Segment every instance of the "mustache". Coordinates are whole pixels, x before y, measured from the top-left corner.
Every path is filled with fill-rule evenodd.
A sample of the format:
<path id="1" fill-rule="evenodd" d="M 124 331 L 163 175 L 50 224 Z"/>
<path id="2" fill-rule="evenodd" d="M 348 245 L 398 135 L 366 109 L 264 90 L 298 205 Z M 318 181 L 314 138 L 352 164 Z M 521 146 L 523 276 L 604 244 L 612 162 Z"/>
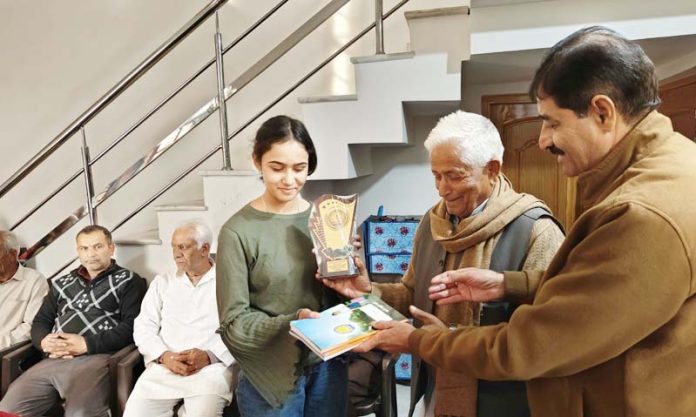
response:
<path id="1" fill-rule="evenodd" d="M 548 150 L 551 154 L 556 155 L 563 155 L 566 153 L 554 145 L 551 145 L 546 148 L 547 152 Z"/>

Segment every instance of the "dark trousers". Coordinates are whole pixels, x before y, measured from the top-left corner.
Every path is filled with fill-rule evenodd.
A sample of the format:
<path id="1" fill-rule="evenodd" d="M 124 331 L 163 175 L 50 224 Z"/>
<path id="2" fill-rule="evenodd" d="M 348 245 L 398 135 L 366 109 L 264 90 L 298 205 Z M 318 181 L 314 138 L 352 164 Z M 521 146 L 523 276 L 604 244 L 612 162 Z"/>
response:
<path id="1" fill-rule="evenodd" d="M 0 403 L 0 410 L 18 414 L 24 417 L 40 417 L 61 400 L 65 401 L 65 417 L 108 417 L 110 384 L 108 379 L 109 365 L 109 354 L 96 354 L 80 356 L 72 359 L 44 359 L 26 371 L 15 381 L 10 386 L 7 393 Z"/>

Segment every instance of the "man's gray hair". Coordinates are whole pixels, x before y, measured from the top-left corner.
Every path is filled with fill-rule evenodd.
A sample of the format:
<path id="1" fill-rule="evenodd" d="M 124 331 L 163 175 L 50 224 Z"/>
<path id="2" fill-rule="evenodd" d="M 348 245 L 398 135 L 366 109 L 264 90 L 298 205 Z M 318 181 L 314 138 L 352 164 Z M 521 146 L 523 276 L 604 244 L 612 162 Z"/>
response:
<path id="1" fill-rule="evenodd" d="M 490 120 L 480 115 L 459 110 L 441 118 L 430 133 L 424 144 L 430 155 L 434 148 L 442 144 L 450 144 L 454 146 L 460 160 L 469 167 L 483 167 L 492 160 L 498 161 L 502 164 L 504 148 L 499 134 L 496 128 Z"/>
<path id="2" fill-rule="evenodd" d="M 0 249 L 6 252 L 15 251 L 16 256 L 19 256 L 20 246 L 17 237 L 10 231 L 0 230 Z"/>
<path id="3" fill-rule="evenodd" d="M 178 224 L 176 230 L 183 229 L 189 229 L 193 231 L 193 238 L 197 243 L 197 248 L 199 249 L 206 243 L 210 246 L 212 245 L 213 237 L 213 233 L 211 229 L 205 221 L 201 219 L 192 219 L 190 220 L 186 220 Z"/>

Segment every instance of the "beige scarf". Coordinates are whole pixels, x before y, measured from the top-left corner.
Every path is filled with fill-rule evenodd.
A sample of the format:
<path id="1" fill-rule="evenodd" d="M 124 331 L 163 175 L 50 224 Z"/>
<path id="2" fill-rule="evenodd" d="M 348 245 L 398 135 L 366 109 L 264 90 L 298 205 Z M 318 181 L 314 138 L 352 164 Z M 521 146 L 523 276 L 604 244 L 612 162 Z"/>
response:
<path id="1" fill-rule="evenodd" d="M 530 208 L 543 207 L 548 209 L 544 203 L 531 195 L 518 193 L 513 190 L 509 180 L 501 173 L 483 211 L 477 215 L 462 219 L 455 227 L 451 222 L 443 199 L 429 211 L 432 238 L 447 250 L 446 271 L 466 267 L 488 268 L 494 248 L 504 227 Z M 437 368 L 436 373 L 436 393 L 435 416 L 440 417 L 450 416 L 461 417 L 475 417 L 477 405 L 477 380 L 472 376 Z M 460 303 L 452 305 L 435 306 L 433 313 L 448 325 L 478 325 L 479 317 L 479 303 Z M 457 265 L 454 263 L 462 255 Z"/>

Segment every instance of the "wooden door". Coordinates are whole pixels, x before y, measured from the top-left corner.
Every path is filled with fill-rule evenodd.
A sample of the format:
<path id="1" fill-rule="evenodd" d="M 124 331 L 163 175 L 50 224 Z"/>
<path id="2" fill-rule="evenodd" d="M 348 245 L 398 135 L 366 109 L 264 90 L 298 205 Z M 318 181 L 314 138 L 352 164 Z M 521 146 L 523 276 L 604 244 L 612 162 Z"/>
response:
<path id="1" fill-rule="evenodd" d="M 517 191 L 531 194 L 545 201 L 559 221 L 568 229 L 575 219 L 575 181 L 564 176 L 561 171 L 554 156 L 538 147 L 538 139 L 541 129 L 541 123 L 536 106 L 525 94 L 512 95 L 482 96 L 482 114 L 490 119 L 499 130 L 505 150 L 502 171 L 510 180 Z"/>
<path id="2" fill-rule="evenodd" d="M 660 82 L 660 95 L 662 103 L 658 110 L 662 113 L 671 118 L 674 130 L 679 132 L 691 139 L 696 141 L 696 68 L 694 68 Z"/>

